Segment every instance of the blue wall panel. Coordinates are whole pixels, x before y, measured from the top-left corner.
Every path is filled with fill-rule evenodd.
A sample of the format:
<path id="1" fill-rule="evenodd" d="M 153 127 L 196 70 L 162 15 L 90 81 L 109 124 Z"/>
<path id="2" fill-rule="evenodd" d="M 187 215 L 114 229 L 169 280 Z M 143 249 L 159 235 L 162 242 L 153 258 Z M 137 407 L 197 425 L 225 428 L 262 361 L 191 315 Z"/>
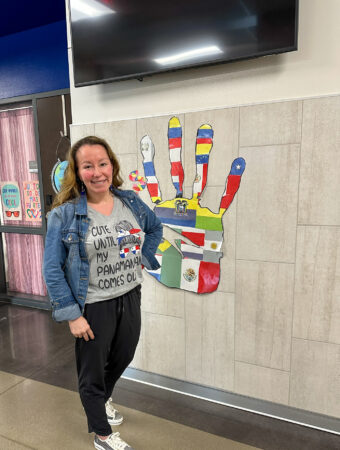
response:
<path id="1" fill-rule="evenodd" d="M 69 77 L 67 53 L 66 21 L 60 21 L 48 25 L 9 35 L 0 38 L 0 99 L 61 89 L 69 88 Z"/>

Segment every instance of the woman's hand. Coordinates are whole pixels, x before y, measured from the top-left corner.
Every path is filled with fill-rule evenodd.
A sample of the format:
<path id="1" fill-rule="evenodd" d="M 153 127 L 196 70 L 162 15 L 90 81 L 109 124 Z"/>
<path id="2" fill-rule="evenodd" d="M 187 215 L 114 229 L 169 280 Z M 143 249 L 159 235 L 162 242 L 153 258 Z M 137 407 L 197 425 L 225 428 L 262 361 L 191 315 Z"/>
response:
<path id="1" fill-rule="evenodd" d="M 82 316 L 80 316 L 80 317 L 74 320 L 70 320 L 68 321 L 70 329 L 71 332 L 74 337 L 79 338 L 84 338 L 85 341 L 89 341 L 89 339 L 93 340 L 94 339 L 94 335 L 86 319 Z"/>

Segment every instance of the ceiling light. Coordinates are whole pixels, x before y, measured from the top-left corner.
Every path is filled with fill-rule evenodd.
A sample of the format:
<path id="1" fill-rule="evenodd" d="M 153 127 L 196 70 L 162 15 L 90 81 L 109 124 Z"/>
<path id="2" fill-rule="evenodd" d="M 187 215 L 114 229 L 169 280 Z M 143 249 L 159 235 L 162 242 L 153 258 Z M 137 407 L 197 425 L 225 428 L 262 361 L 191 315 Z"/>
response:
<path id="1" fill-rule="evenodd" d="M 99 17 L 110 14 L 115 13 L 115 11 L 110 8 L 102 3 L 95 0 L 71 0 L 72 21 L 75 21 L 91 17 Z"/>

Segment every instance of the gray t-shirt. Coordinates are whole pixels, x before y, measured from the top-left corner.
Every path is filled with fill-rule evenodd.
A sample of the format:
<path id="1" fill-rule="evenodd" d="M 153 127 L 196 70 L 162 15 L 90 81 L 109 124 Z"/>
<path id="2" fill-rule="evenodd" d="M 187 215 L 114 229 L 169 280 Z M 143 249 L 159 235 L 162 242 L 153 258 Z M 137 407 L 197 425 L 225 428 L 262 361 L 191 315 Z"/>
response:
<path id="1" fill-rule="evenodd" d="M 144 233 L 140 228 L 135 218 L 129 208 L 124 205 L 119 198 L 115 197 L 113 211 L 109 217 L 96 211 L 88 205 L 88 215 L 90 223 L 85 242 L 87 255 L 89 260 L 90 267 L 89 280 L 89 285 L 86 299 L 86 303 L 93 303 L 110 299 L 117 297 L 129 291 L 139 284 L 143 281 L 141 262 L 141 249 L 144 238 Z"/>

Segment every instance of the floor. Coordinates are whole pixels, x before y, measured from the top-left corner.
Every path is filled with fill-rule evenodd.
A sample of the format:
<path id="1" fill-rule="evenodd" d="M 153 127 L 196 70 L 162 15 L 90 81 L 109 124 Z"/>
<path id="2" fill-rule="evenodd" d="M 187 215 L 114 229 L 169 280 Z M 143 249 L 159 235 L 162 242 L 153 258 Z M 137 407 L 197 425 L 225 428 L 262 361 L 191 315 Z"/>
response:
<path id="1" fill-rule="evenodd" d="M 57 324 L 51 320 L 50 312 L 0 303 L 0 450 L 42 449 L 46 450 L 93 449 L 93 436 L 87 433 L 86 420 L 78 397 L 73 349 L 74 343 L 66 324 Z M 116 405 L 125 417 L 124 423 L 115 430 L 136 450 L 249 450 L 253 449 L 274 450 L 340 450 L 340 440 L 338 436 L 223 406 L 127 380 L 121 379 L 117 386 L 114 399 Z"/>

